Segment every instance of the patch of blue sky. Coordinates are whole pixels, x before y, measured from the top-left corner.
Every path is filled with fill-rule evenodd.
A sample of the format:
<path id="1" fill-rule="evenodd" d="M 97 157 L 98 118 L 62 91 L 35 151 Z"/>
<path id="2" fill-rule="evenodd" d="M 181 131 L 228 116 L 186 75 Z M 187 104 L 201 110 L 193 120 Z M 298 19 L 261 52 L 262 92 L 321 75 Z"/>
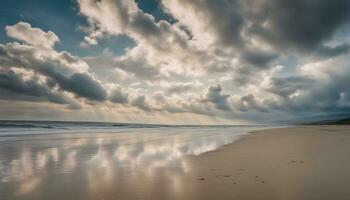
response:
<path id="1" fill-rule="evenodd" d="M 165 20 L 169 22 L 170 23 L 174 23 L 177 21 L 172 16 L 163 11 L 163 10 L 161 7 L 160 0 L 136 0 L 136 4 L 137 3 L 139 8 L 141 9 L 146 13 L 150 14 L 154 17 L 157 22 L 161 20 Z"/>

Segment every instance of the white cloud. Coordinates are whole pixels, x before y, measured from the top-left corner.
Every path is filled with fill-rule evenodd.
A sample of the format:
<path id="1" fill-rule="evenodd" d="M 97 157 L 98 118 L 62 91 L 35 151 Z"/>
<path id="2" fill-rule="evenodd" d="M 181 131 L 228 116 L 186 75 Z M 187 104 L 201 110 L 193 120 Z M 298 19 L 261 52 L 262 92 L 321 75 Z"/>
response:
<path id="1" fill-rule="evenodd" d="M 58 36 L 54 33 L 50 31 L 46 32 L 38 28 L 32 28 L 30 24 L 22 21 L 12 26 L 5 26 L 6 34 L 9 36 L 18 40 L 26 42 L 26 43 L 36 47 L 44 48 L 48 48 L 49 49 L 53 48 L 54 44 L 59 41 L 59 40 Z"/>

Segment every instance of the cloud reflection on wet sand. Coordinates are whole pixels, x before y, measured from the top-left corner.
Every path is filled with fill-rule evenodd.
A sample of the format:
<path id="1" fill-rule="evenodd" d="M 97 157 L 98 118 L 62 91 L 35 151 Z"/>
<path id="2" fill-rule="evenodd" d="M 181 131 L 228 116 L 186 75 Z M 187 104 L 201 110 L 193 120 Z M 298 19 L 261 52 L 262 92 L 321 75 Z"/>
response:
<path id="1" fill-rule="evenodd" d="M 231 129 L 204 130 L 188 130 L 177 131 L 171 130 L 138 130 L 138 132 L 113 134 L 109 133 L 70 134 L 30 136 L 24 140 L 13 140 L 5 142 L 1 145 L 0 192 L 10 199 L 38 199 L 59 198 L 53 195 L 61 194 L 61 198 L 76 199 L 97 199 L 103 196 L 125 197 L 127 193 L 138 196 L 146 196 L 151 192 L 158 189 L 163 189 L 175 194 L 180 194 L 184 186 L 184 175 L 191 173 L 191 168 L 183 157 L 187 155 L 196 155 L 216 149 L 237 139 L 243 132 L 236 134 Z"/>

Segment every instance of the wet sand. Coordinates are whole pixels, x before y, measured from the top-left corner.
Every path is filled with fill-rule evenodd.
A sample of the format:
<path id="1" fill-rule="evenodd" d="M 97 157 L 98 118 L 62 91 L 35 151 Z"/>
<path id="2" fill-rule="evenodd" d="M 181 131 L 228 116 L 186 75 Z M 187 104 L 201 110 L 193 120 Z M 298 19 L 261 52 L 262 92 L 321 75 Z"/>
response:
<path id="1" fill-rule="evenodd" d="M 290 128 L 257 131 L 252 134 L 241 136 L 241 139 L 225 134 L 229 129 L 220 129 L 223 133 L 218 136 L 216 129 L 204 134 L 199 132 L 189 134 L 182 130 L 172 131 L 165 135 L 163 130 L 158 133 L 153 131 L 134 134 L 77 134 L 22 137 L 4 141 L 0 145 L 0 199 L 49 199 L 53 200 L 70 199 L 109 200 L 117 199 L 164 200 L 170 199 L 189 200 L 223 199 L 254 200 L 310 200 L 349 199 L 350 195 L 350 126 L 303 126 Z"/>
<path id="2" fill-rule="evenodd" d="M 0 137 L 0 200 L 10 200 L 71 200 L 84 199 L 97 200 L 120 199 L 180 199 L 185 194 L 186 196 L 190 187 L 187 183 L 191 179 L 192 170 L 184 158 L 188 155 L 199 155 L 219 148 L 236 140 L 252 131 L 269 127 L 245 126 L 216 126 L 188 127 L 125 128 L 121 127 L 109 129 L 95 129 L 87 130 L 81 127 L 73 132 L 59 129 L 51 131 L 44 129 L 39 134 L 34 130 L 26 130 L 11 132 L 3 131 Z"/>
<path id="3" fill-rule="evenodd" d="M 277 200 L 309 200 L 350 199 L 350 193 L 350 126 L 304 126 L 298 127 L 259 131 L 252 135 L 246 136 L 238 142 L 226 146 L 218 150 L 187 158 L 188 163 L 192 170 L 192 180 L 187 182 L 190 187 L 188 194 L 193 194 L 189 199 L 247 199 L 252 200 L 256 199 Z"/>

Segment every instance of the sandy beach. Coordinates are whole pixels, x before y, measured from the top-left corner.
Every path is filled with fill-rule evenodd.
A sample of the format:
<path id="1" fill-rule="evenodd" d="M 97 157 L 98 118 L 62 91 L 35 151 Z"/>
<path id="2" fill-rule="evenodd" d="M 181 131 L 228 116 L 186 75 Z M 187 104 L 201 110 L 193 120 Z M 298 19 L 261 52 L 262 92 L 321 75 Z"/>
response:
<path id="1" fill-rule="evenodd" d="M 11 137 L 1 142 L 0 191 L 3 199 L 44 199 L 79 199 L 104 200 L 121 199 L 164 200 L 168 199 L 191 200 L 233 199 L 244 200 L 310 200 L 349 199 L 350 193 L 350 157 L 350 126 L 327 126 L 305 126 L 254 131 L 254 133 L 241 135 L 239 139 L 227 133 L 238 129 L 217 128 L 203 129 L 142 129 L 143 132 L 112 134 L 114 133 L 65 134 L 55 134 Z"/>
<path id="2" fill-rule="evenodd" d="M 253 199 L 299 200 L 303 199 L 310 200 L 349 199 L 350 195 L 350 160 L 349 156 L 350 148 L 350 126 L 303 126 L 299 127 L 259 131 L 252 135 L 246 136 L 238 142 L 226 146 L 216 151 L 209 152 L 199 156 L 194 156 L 187 158 L 194 173 L 187 183 L 191 188 L 189 193 L 194 195 L 186 199 Z"/>

